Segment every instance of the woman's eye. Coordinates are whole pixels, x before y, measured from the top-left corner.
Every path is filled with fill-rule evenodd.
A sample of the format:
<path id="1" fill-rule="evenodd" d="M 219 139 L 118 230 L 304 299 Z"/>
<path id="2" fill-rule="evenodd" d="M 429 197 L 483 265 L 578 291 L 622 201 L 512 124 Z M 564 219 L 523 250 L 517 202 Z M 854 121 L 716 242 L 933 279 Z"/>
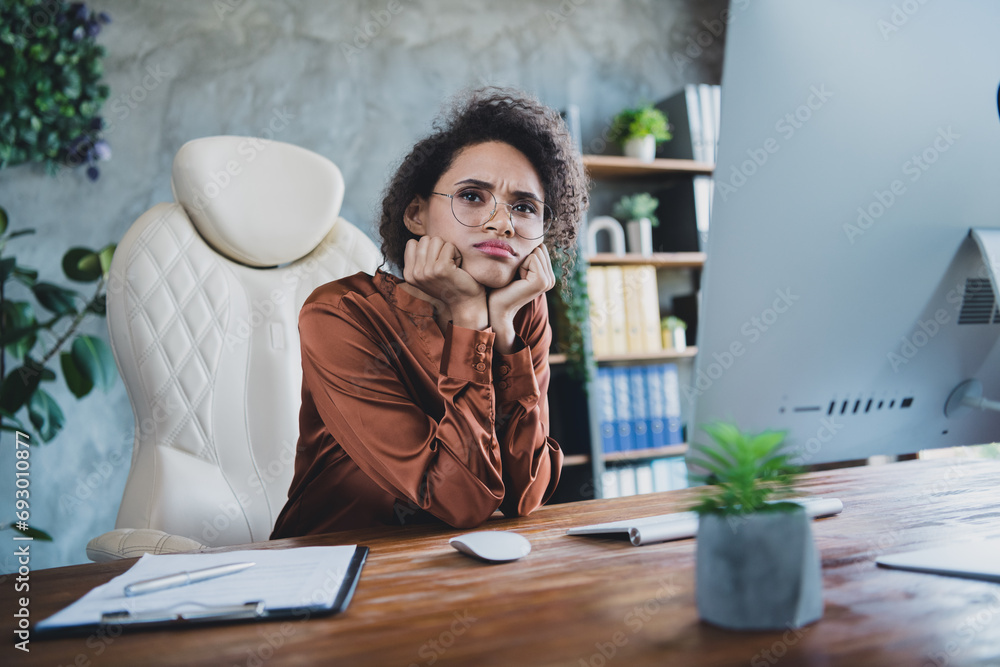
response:
<path id="1" fill-rule="evenodd" d="M 536 215 L 538 211 L 538 206 L 532 202 L 524 200 L 526 201 L 520 201 L 516 203 L 513 208 L 516 212 L 528 215 Z"/>
<path id="2" fill-rule="evenodd" d="M 486 201 L 486 198 L 483 192 L 473 189 L 460 192 L 458 196 L 461 199 L 467 202 L 474 203 L 482 203 Z"/>

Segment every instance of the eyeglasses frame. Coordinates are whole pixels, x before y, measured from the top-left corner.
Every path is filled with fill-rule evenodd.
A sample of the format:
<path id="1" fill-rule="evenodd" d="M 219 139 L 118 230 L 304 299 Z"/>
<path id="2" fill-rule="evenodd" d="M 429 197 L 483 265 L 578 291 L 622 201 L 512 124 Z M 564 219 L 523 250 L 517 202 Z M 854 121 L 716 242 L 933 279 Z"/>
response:
<path id="1" fill-rule="evenodd" d="M 552 215 L 548 216 L 543 215 L 543 231 L 541 235 L 536 237 L 526 237 L 521 235 L 517 230 L 517 226 L 513 219 L 513 206 L 520 202 L 509 204 L 505 202 L 501 202 L 492 191 L 485 188 L 477 188 L 483 190 L 490 194 L 494 201 L 494 206 L 492 211 L 485 221 L 477 225 L 468 225 L 460 220 L 454 210 L 454 199 L 457 194 L 462 193 L 449 194 L 432 191 L 431 194 L 447 197 L 451 200 L 451 208 L 453 216 L 457 222 L 468 228 L 482 227 L 494 219 L 500 204 L 506 207 L 510 224 L 516 235 L 526 240 L 536 240 L 545 237 L 555 219 L 554 212 L 551 207 L 539 200 L 532 198 L 521 198 L 524 199 L 530 199 L 542 205 L 543 211 L 547 211 Z"/>

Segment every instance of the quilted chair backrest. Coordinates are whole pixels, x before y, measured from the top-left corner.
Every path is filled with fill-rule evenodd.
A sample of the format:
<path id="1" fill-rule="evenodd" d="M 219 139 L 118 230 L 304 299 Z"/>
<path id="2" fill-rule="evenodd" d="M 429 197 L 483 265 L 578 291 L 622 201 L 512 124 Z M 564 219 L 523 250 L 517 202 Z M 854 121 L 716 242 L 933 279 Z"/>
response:
<path id="1" fill-rule="evenodd" d="M 372 274 L 381 260 L 377 247 L 358 229 L 338 216 L 344 188 L 339 169 L 325 158 L 289 144 L 237 137 L 212 137 L 187 143 L 174 160 L 173 187 L 177 203 L 156 205 L 140 217 L 127 232 L 114 255 L 108 292 L 108 323 L 112 347 L 135 415 L 135 441 L 130 470 L 116 528 L 153 528 L 216 546 L 266 540 L 285 501 L 293 471 L 302 373 L 296 317 L 305 299 L 318 285 L 362 270 Z"/>

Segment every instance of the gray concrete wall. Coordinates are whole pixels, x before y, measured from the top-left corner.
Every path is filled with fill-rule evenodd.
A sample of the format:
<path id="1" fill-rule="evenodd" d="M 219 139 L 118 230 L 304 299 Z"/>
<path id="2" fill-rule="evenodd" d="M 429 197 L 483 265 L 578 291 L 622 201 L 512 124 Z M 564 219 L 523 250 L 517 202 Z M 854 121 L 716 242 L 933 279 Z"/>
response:
<path id="1" fill-rule="evenodd" d="M 132 222 L 154 203 L 171 200 L 169 177 L 172 157 L 185 140 L 215 134 L 267 136 L 304 146 L 332 159 L 342 170 L 348 187 L 342 214 L 372 235 L 373 212 L 388 173 L 416 139 L 425 134 L 442 101 L 465 87 L 494 84 L 518 86 L 558 109 L 574 103 L 580 107 L 585 148 L 601 150 L 601 136 L 615 111 L 638 102 L 659 100 L 687 82 L 719 82 L 722 46 L 703 21 L 717 20 L 727 3 L 686 0 L 407 1 L 329 2 L 321 0 L 171 0 L 93 0 L 92 7 L 113 15 L 99 40 L 107 47 L 106 80 L 113 92 L 104 109 L 114 159 L 102 165 L 101 181 L 91 184 L 80 170 L 50 177 L 30 165 L 0 171 L 0 204 L 9 211 L 13 227 L 35 226 L 39 234 L 10 246 L 22 264 L 37 267 L 51 280 L 62 276 L 57 264 L 65 250 L 77 244 L 97 248 L 121 237 Z M 107 395 L 96 393 L 78 402 L 65 390 L 54 392 L 67 415 L 67 427 L 54 442 L 31 449 L 31 523 L 56 535 L 54 544 L 33 543 L 32 569 L 85 562 L 84 547 L 89 538 L 113 527 L 130 460 L 133 419 L 121 382 Z M 0 504 L 3 524 L 13 520 L 13 438 L 5 432 L 0 464 Z M 4 548 L 0 573 L 16 570 L 12 549 Z M 89 330 L 106 335 L 103 321 L 94 321 Z M 0 539 L 9 545 L 9 530 Z"/>

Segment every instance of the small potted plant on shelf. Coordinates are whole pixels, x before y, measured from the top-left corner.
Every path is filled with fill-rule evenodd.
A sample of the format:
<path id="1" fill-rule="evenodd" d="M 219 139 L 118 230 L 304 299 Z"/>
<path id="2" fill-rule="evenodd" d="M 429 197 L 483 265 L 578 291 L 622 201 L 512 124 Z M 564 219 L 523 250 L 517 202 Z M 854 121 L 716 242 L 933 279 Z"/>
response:
<path id="1" fill-rule="evenodd" d="M 650 105 L 623 110 L 614 117 L 610 131 L 611 140 L 620 143 L 623 147 L 626 156 L 638 159 L 644 162 L 653 162 L 657 144 L 671 139 L 666 116 L 662 112 Z"/>
<path id="2" fill-rule="evenodd" d="M 696 562 L 696 597 L 699 614 L 703 620 L 725 628 L 744 630 L 781 630 L 800 627 L 818 620 L 823 612 L 821 569 L 809 518 L 800 504 L 779 501 L 791 495 L 801 470 L 788 463 L 788 456 L 781 451 L 785 432 L 766 431 L 755 435 L 742 432 L 733 424 L 717 422 L 702 427 L 716 443 L 711 446 L 697 444 L 692 446 L 692 464 L 708 473 L 703 477 L 709 485 L 693 510 L 699 514 Z"/>
<path id="3" fill-rule="evenodd" d="M 681 319 L 672 315 L 661 319 L 661 330 L 663 349 L 672 349 L 680 352 L 686 350 L 686 334 L 687 324 Z"/>
<path id="4" fill-rule="evenodd" d="M 613 206 L 613 215 L 626 225 L 629 252 L 636 253 L 646 256 L 652 255 L 652 228 L 659 225 L 655 212 L 659 205 L 659 200 L 648 193 L 639 193 L 623 197 Z"/>

